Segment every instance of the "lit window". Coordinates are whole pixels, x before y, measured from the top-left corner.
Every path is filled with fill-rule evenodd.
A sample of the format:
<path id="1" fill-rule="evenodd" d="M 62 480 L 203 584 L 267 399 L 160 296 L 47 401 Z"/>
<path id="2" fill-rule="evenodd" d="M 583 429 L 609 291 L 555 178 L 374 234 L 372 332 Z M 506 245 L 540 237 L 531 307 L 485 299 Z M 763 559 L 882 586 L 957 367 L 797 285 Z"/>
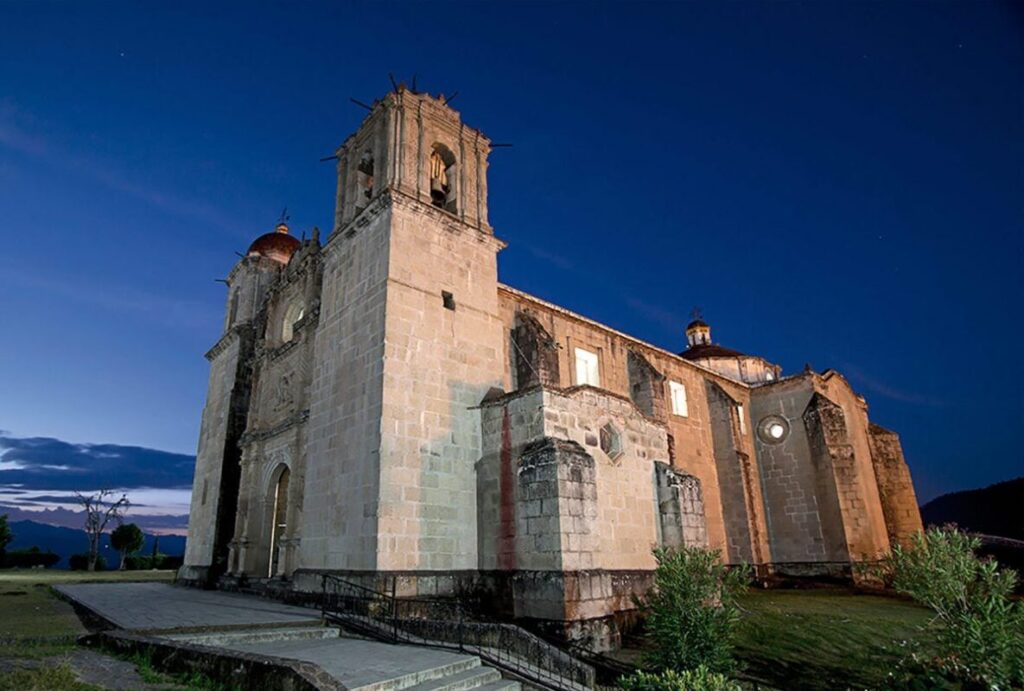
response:
<path id="1" fill-rule="evenodd" d="M 769 371 L 769 372 L 766 373 L 765 377 L 767 381 L 773 381 L 775 377 L 773 373 Z"/>
<path id="2" fill-rule="evenodd" d="M 744 410 L 744 406 L 740 403 L 737 407 L 737 411 L 739 422 L 740 433 L 745 435 L 747 433 L 746 426 Z"/>
<path id="3" fill-rule="evenodd" d="M 597 354 L 580 348 L 575 348 L 575 354 L 576 376 L 576 385 L 590 385 L 596 387 L 600 385 L 599 375 L 598 358 Z"/>
<path id="4" fill-rule="evenodd" d="M 674 381 L 669 382 L 672 407 L 672 411 L 676 416 L 688 417 L 688 410 L 686 390 L 684 384 Z"/>
<path id="5" fill-rule="evenodd" d="M 757 427 L 757 433 L 762 442 L 769 444 L 778 444 L 783 442 L 787 437 L 789 433 L 789 423 L 784 417 L 777 415 L 770 415 L 760 421 Z"/>

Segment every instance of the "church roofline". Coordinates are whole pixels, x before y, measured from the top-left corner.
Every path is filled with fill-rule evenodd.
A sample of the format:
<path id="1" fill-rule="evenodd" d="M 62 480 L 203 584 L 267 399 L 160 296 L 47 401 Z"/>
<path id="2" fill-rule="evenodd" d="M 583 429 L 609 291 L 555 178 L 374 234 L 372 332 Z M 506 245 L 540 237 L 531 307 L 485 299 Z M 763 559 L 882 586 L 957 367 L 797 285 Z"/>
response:
<path id="1" fill-rule="evenodd" d="M 691 367 L 711 376 L 712 378 L 749 389 L 755 388 L 748 383 L 727 377 L 709 368 L 694 362 L 684 359 L 680 355 L 625 333 L 555 304 L 499 282 L 498 291 L 504 291 L 519 298 L 533 302 L 557 312 L 562 315 L 579 321 L 617 336 L 635 344 L 654 351 L 688 367 Z"/>

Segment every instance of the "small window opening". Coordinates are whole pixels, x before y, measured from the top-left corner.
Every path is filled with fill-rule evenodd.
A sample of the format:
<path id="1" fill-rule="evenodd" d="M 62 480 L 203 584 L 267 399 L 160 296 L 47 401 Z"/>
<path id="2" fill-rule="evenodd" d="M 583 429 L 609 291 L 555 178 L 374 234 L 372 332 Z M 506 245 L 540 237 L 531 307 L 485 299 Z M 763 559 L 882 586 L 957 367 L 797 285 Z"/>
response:
<path id="1" fill-rule="evenodd" d="M 358 191 L 360 202 L 364 204 L 368 200 L 373 197 L 374 185 L 374 159 L 371 152 L 368 150 L 363 153 L 357 168 Z"/>
<path id="2" fill-rule="evenodd" d="M 596 387 L 600 387 L 599 366 L 598 354 L 580 348 L 575 348 L 576 385 L 588 385 Z"/>
<path id="3" fill-rule="evenodd" d="M 456 214 L 456 193 L 455 186 L 456 162 L 454 154 L 446 147 L 436 143 L 430 157 L 430 192 L 432 205 Z"/>
<path id="4" fill-rule="evenodd" d="M 450 310 L 455 311 L 456 307 L 454 297 L 452 293 L 447 291 L 442 292 L 443 305 L 445 308 Z"/>
<path id="5" fill-rule="evenodd" d="M 683 417 L 688 417 L 688 406 L 686 390 L 684 384 L 674 381 L 669 382 L 672 407 L 672 414 Z"/>
<path id="6" fill-rule="evenodd" d="M 286 343 L 291 341 L 294 337 L 295 325 L 304 318 L 304 305 L 296 303 L 291 305 L 286 311 L 282 326 L 282 341 Z"/>

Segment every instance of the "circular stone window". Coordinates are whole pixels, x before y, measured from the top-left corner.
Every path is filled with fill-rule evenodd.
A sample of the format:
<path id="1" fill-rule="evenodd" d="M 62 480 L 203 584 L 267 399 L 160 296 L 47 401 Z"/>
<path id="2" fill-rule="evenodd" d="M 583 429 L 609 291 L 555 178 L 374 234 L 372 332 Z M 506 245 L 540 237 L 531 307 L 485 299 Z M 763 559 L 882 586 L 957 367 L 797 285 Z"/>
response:
<path id="1" fill-rule="evenodd" d="M 777 415 L 773 415 L 762 419 L 758 426 L 758 435 L 763 442 L 771 444 L 777 444 L 783 442 L 788 436 L 790 429 L 788 421 L 782 417 Z"/>

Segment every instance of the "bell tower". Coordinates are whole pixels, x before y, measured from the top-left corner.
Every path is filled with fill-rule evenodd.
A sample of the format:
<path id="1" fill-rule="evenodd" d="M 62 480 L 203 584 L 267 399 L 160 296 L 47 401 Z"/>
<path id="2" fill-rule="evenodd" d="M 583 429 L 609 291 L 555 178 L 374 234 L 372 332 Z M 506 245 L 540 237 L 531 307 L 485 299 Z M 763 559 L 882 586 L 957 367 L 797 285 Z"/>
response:
<path id="1" fill-rule="evenodd" d="M 338 182 L 335 227 L 323 250 L 324 276 L 311 398 L 301 568 L 380 573 L 477 569 L 476 463 L 482 455 L 479 403 L 492 388 L 504 385 L 505 333 L 498 306 L 497 254 L 504 246 L 488 223 L 486 173 L 490 142 L 481 132 L 464 124 L 444 99 L 399 87 L 376 102 L 358 130 L 337 151 Z"/>
<path id="2" fill-rule="evenodd" d="M 335 230 L 351 222 L 377 197 L 387 190 L 396 191 L 429 204 L 446 212 L 473 227 L 491 232 L 487 220 L 487 158 L 491 149 L 491 141 L 479 131 L 463 124 L 458 112 L 449 107 L 443 95 L 437 97 L 413 91 L 402 85 L 376 102 L 357 132 L 350 136 L 336 151 L 338 177 Z"/>

